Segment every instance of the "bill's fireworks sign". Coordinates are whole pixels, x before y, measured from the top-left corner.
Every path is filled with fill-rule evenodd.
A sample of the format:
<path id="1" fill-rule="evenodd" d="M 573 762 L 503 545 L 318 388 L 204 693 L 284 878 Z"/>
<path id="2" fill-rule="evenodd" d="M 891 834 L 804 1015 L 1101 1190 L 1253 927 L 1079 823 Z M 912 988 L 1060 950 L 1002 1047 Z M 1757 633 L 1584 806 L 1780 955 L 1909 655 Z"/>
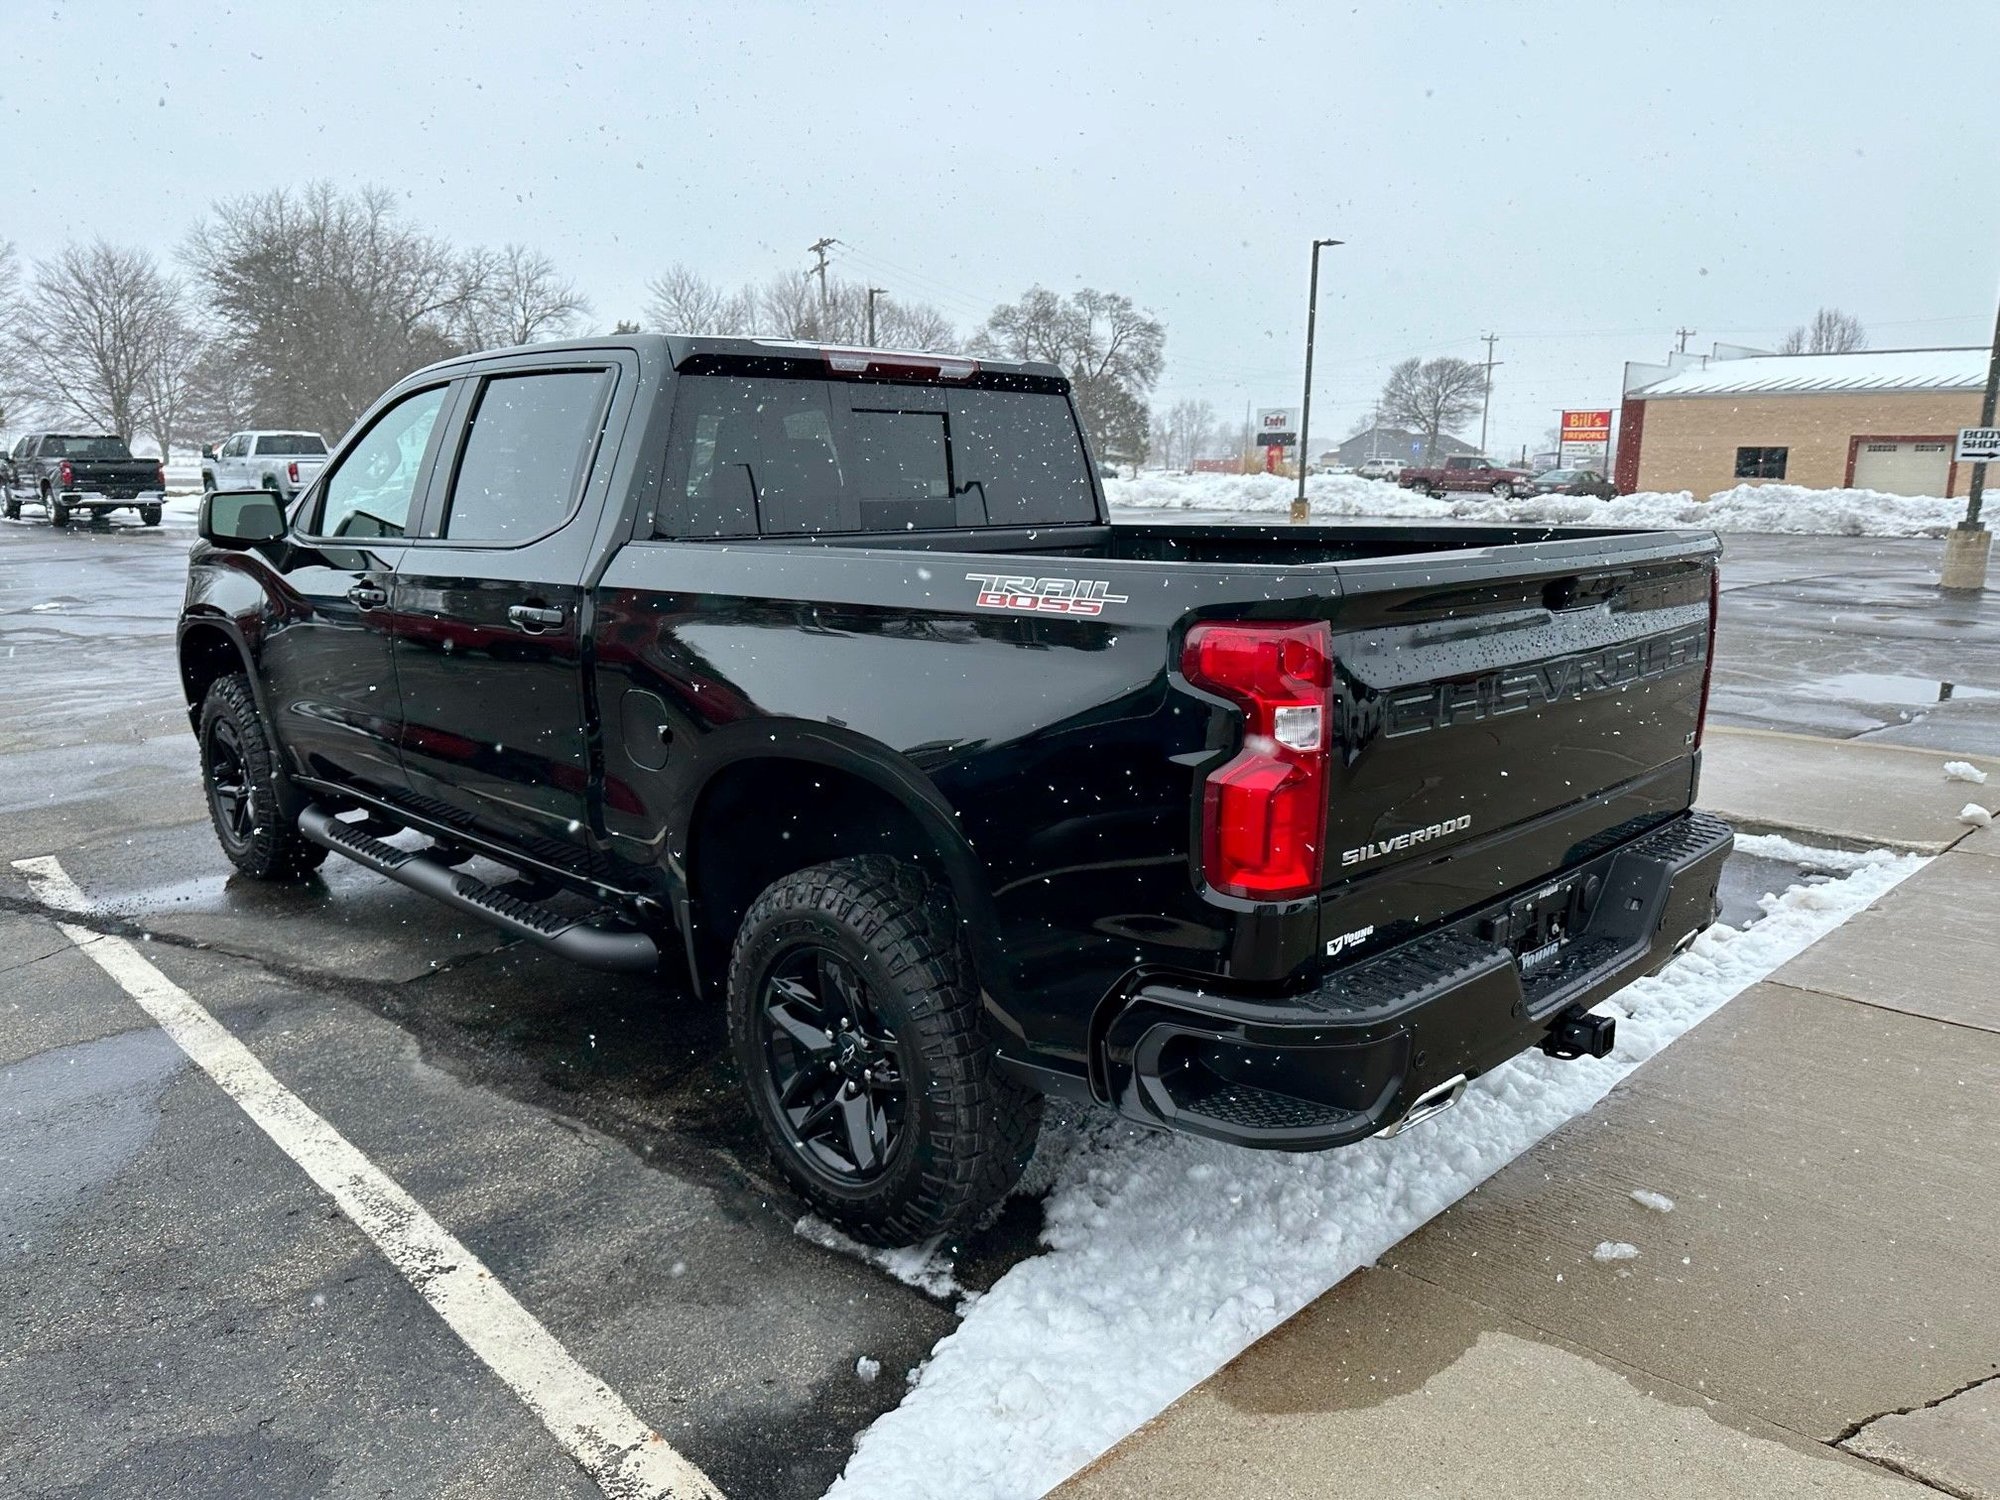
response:
<path id="1" fill-rule="evenodd" d="M 1565 468 L 1589 468 L 1602 472 L 1607 468 L 1612 412 L 1608 409 L 1566 410 L 1561 412 L 1559 447 L 1559 466 Z"/>

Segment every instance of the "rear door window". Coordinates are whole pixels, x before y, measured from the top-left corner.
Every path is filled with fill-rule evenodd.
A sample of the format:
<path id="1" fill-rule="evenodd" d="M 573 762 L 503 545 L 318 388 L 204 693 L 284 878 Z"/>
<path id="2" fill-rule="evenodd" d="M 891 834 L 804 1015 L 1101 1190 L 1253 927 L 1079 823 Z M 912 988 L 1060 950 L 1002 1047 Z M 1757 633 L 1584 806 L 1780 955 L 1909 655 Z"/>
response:
<path id="1" fill-rule="evenodd" d="M 610 373 L 599 369 L 499 375 L 486 380 L 470 419 L 461 451 L 443 533 L 450 540 L 519 544 L 549 534 L 569 518 L 601 430 Z"/>
<path id="2" fill-rule="evenodd" d="M 936 386 L 689 374 L 679 378 L 666 472 L 682 522 L 662 529 L 684 536 L 795 535 L 1096 522 L 1098 509 L 1082 440 L 1066 396 L 1058 392 L 943 388 Z"/>

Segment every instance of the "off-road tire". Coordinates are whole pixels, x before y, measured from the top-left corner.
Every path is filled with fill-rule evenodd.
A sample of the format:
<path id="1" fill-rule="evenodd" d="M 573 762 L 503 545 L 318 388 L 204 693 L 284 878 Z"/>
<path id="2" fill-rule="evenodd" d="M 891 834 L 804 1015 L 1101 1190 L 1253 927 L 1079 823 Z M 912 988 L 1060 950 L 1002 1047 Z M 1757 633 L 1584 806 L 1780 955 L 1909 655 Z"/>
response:
<path id="1" fill-rule="evenodd" d="M 59 528 L 68 526 L 71 518 L 70 508 L 55 499 L 49 491 L 43 490 L 43 501 L 52 525 Z"/>
<path id="2" fill-rule="evenodd" d="M 289 807 L 294 800 L 268 740 L 246 676 L 240 673 L 223 676 L 211 685 L 202 704 L 199 734 L 204 790 L 213 826 L 226 857 L 244 874 L 263 882 L 297 882 L 319 868 L 328 851 L 304 838 Z M 217 794 L 218 774 L 230 752 L 240 760 L 241 786 L 248 802 L 247 826 L 234 827 Z"/>
<path id="3" fill-rule="evenodd" d="M 21 515 L 21 503 L 12 486 L 6 486 L 0 493 L 0 515 L 9 520 L 19 519 Z"/>
<path id="4" fill-rule="evenodd" d="M 201 476 L 203 492 L 207 494 L 211 494 L 217 492 L 217 481 L 212 471 L 204 470 Z"/>
<path id="5" fill-rule="evenodd" d="M 146 526 L 158 526 L 162 523 L 163 515 L 163 507 L 155 505 L 139 507 L 139 514 L 142 524 Z"/>
<path id="6" fill-rule="evenodd" d="M 995 1057 L 973 966 L 946 890 L 916 867 L 878 856 L 840 859 L 796 872 L 773 883 L 753 902 L 738 931 L 728 975 L 728 1014 L 732 1048 L 761 1131 L 783 1176 L 816 1212 L 858 1240 L 877 1245 L 907 1245 L 968 1228 L 1012 1188 L 1034 1147 L 1042 1111 L 1042 1098 L 1001 1071 Z M 893 1037 L 904 1083 L 903 1126 L 879 1175 L 862 1183 L 836 1183 L 799 1147 L 770 1089 L 764 1010 L 765 987 L 774 969 L 803 945 L 831 949 L 860 976 L 876 1014 Z"/>

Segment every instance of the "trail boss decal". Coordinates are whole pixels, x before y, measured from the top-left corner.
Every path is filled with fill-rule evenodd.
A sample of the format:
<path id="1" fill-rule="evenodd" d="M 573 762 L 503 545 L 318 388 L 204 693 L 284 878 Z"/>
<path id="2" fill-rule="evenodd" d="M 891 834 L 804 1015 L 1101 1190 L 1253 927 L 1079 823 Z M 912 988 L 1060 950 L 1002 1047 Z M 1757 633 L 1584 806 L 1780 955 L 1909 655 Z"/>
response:
<path id="1" fill-rule="evenodd" d="M 1108 581 L 968 573 L 966 578 L 980 586 L 975 602 L 979 608 L 1028 612 L 1091 616 L 1101 615 L 1106 604 L 1128 602 L 1129 596 L 1110 595 Z"/>
<path id="2" fill-rule="evenodd" d="M 1442 822 L 1414 829 L 1396 836 L 1343 851 L 1340 862 L 1343 867 L 1352 867 L 1394 853 L 1400 853 L 1417 845 L 1464 831 L 1469 828 L 1472 820 L 1470 815 L 1462 815 Z"/>

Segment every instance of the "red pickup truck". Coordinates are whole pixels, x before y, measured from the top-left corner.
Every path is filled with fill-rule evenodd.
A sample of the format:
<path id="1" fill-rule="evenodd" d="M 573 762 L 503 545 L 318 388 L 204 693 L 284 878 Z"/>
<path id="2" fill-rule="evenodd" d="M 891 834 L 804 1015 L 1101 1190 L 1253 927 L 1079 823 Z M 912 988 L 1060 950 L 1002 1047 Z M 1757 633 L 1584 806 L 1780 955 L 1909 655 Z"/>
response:
<path id="1" fill-rule="evenodd" d="M 1526 470 L 1494 466 L 1486 457 L 1466 455 L 1448 457 L 1441 467 L 1404 469 L 1399 481 L 1402 487 L 1441 496 L 1448 492 L 1488 492 L 1499 498 L 1512 498 L 1530 493 L 1532 475 Z"/>

